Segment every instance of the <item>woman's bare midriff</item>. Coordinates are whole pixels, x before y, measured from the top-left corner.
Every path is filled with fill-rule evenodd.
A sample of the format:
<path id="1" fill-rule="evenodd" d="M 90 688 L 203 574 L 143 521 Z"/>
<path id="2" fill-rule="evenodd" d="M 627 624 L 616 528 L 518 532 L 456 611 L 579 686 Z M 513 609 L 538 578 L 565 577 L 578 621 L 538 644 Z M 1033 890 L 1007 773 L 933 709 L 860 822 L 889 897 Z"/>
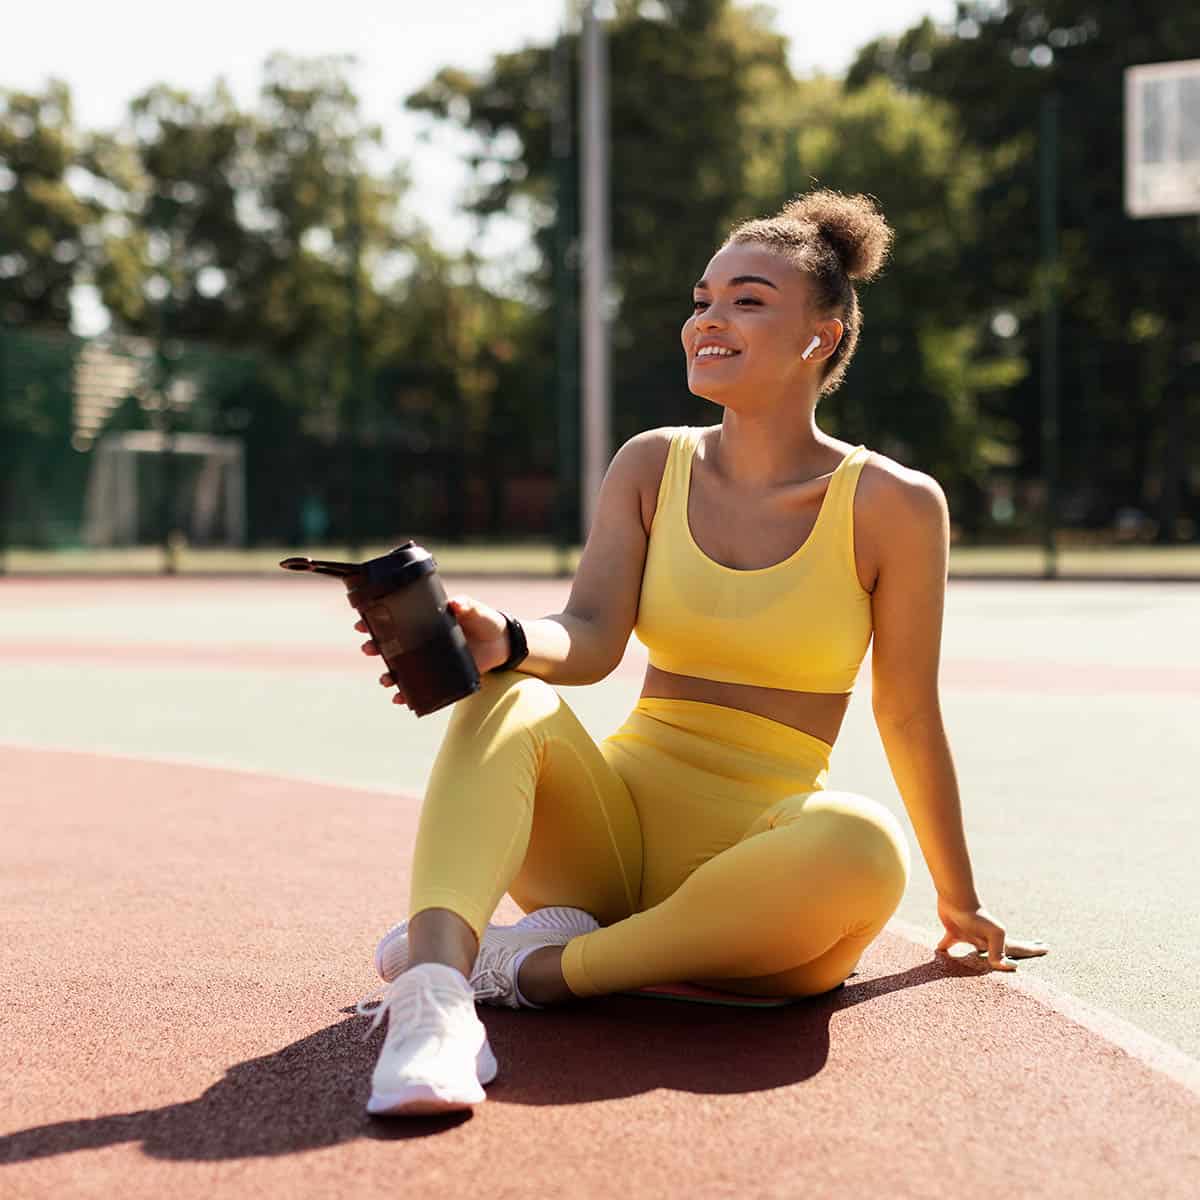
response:
<path id="1" fill-rule="evenodd" d="M 792 727 L 833 745 L 840 730 L 850 699 L 849 694 L 808 693 L 722 682 L 670 673 L 648 665 L 642 691 L 643 697 L 689 700 L 724 706 L 756 714 Z"/>

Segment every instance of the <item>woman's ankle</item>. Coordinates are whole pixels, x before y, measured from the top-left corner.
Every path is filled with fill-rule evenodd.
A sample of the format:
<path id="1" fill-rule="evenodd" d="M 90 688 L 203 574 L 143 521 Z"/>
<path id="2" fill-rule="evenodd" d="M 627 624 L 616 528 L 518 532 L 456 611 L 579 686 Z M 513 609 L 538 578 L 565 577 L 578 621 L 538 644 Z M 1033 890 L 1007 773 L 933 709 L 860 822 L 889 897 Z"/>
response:
<path id="1" fill-rule="evenodd" d="M 516 981 L 520 994 L 531 1003 L 541 1006 L 563 1003 L 575 998 L 566 983 L 561 970 L 563 946 L 543 946 L 529 953 L 519 967 Z"/>
<path id="2" fill-rule="evenodd" d="M 457 971 L 469 980 L 472 973 L 474 964 L 473 960 L 469 962 L 457 955 L 449 954 L 431 954 L 422 956 L 411 956 L 406 969 L 410 970 L 417 966 L 431 963 L 447 966 Z"/>
<path id="3" fill-rule="evenodd" d="M 440 963 L 458 970 L 469 980 L 478 954 L 478 941 L 469 924 L 455 913 L 445 909 L 425 909 L 408 920 L 409 967 L 428 962 Z"/>

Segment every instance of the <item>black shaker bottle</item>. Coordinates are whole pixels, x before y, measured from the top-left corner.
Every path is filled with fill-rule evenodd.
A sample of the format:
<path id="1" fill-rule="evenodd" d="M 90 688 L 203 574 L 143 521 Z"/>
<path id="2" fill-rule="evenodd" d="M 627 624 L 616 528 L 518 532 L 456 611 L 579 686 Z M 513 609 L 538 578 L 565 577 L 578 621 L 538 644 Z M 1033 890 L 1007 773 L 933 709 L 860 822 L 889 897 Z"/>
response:
<path id="1" fill-rule="evenodd" d="M 432 554 L 409 540 L 386 555 L 359 564 L 334 562 L 291 556 L 278 564 L 288 570 L 317 572 L 343 578 L 352 605 L 359 611 L 381 653 L 388 670 L 416 715 L 422 716 L 446 706 L 478 690 L 481 678 L 461 629 L 450 608 Z"/>

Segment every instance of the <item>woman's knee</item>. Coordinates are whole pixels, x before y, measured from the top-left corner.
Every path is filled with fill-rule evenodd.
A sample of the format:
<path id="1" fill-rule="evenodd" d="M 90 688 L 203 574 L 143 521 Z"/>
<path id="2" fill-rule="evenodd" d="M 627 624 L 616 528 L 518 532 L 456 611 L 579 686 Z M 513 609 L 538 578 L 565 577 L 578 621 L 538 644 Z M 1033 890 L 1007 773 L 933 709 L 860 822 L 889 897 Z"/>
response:
<path id="1" fill-rule="evenodd" d="M 479 690 L 455 703 L 451 716 L 450 734 L 466 733 L 470 736 L 479 736 L 484 729 L 496 730 L 520 728 L 548 719 L 561 708 L 563 702 L 556 690 L 540 678 L 516 671 L 486 672 L 481 678 Z"/>
<path id="2" fill-rule="evenodd" d="M 561 700 L 554 688 L 541 678 L 514 670 L 485 672 L 481 677 L 479 690 L 458 703 L 476 703 L 488 705 L 507 701 L 548 705 Z"/>
<path id="3" fill-rule="evenodd" d="M 864 867 L 875 878 L 887 904 L 892 910 L 898 905 L 908 883 L 911 866 L 911 857 L 907 839 L 898 818 L 880 802 L 868 797 L 852 793 L 839 793 L 842 810 L 848 813 L 847 819 L 853 832 L 852 844 L 861 856 Z"/>
<path id="4" fill-rule="evenodd" d="M 861 885 L 869 886 L 884 906 L 897 907 L 907 886 L 911 867 L 911 857 L 907 839 L 899 821 L 893 813 L 876 800 L 856 793 L 823 791 L 803 798 L 804 818 L 813 822 L 813 831 Z"/>

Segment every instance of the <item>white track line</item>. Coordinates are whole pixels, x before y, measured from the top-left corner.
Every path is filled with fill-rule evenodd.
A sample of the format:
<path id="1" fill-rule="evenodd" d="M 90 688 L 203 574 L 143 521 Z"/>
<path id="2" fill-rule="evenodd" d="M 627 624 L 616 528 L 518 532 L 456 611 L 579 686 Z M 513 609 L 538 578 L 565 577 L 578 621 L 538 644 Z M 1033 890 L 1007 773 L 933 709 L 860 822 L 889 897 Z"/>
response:
<path id="1" fill-rule="evenodd" d="M 988 969 L 985 973 L 1077 1023 L 1153 1069 L 1169 1077 L 1200 1097 L 1200 1062 L 1179 1049 L 1134 1025 L 1118 1015 L 1099 1008 L 1035 976 L 1026 976 L 1023 967 L 1014 972 L 994 971 Z M 885 929 L 933 953 L 944 931 L 934 932 L 898 918 L 892 918 Z"/>
<path id="2" fill-rule="evenodd" d="M 410 788 L 392 792 L 380 785 L 350 782 L 335 776 L 246 766 L 233 759 L 225 760 L 213 757 L 202 757 L 173 752 L 161 753 L 133 751 L 85 745 L 5 738 L 0 738 L 0 750 L 7 749 L 90 755 L 129 761 L 147 762 L 229 772 L 331 787 L 373 796 L 414 797 Z"/>

